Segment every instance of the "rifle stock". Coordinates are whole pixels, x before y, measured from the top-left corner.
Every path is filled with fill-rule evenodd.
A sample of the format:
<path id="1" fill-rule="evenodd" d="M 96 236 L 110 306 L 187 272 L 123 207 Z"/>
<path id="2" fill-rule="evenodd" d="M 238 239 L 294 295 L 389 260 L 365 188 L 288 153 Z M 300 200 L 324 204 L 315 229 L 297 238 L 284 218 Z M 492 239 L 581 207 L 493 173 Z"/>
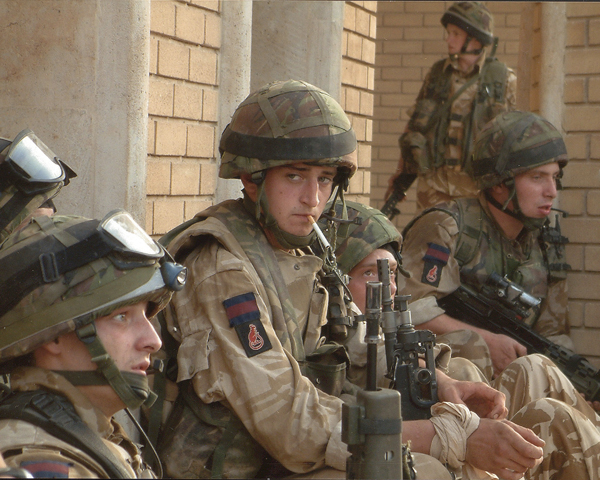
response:
<path id="1" fill-rule="evenodd" d="M 588 401 L 600 400 L 600 372 L 588 360 L 566 348 L 556 344 L 535 332 L 523 321 L 526 316 L 526 311 L 515 305 L 508 306 L 493 288 L 485 288 L 480 293 L 462 284 L 456 291 L 438 301 L 439 305 L 451 316 L 470 324 L 493 332 L 506 335 L 516 340 L 527 348 L 528 353 L 540 353 L 550 358 L 571 381 L 577 390 L 584 395 Z"/>

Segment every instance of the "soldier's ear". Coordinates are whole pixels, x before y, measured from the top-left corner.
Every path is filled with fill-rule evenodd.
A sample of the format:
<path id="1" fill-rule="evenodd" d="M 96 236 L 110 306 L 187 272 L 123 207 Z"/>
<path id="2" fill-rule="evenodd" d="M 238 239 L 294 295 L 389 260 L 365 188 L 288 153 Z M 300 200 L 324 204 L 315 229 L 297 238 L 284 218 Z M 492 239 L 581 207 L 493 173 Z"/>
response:
<path id="1" fill-rule="evenodd" d="M 252 175 L 248 174 L 241 175 L 241 180 L 245 190 L 249 197 L 253 202 L 256 202 L 257 198 L 258 185 L 252 181 Z"/>

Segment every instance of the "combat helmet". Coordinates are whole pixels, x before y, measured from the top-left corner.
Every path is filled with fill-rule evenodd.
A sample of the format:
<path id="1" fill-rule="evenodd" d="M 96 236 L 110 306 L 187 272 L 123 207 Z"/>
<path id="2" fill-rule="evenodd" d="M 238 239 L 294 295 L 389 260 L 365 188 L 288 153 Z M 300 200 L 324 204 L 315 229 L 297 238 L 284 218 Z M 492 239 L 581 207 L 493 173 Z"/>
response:
<path id="1" fill-rule="evenodd" d="M 509 199 L 499 208 L 521 220 L 526 226 L 538 228 L 539 219 L 532 219 L 523 215 L 518 205 L 514 180 L 517 175 L 546 164 L 557 162 L 560 168 L 559 180 L 568 161 L 565 143 L 560 132 L 547 120 L 531 112 L 513 111 L 502 113 L 486 124 L 475 139 L 472 164 L 468 170 L 476 182 L 478 188 L 487 192 L 486 197 L 490 200 L 489 188 L 504 183 L 510 188 Z M 507 210 L 507 204 L 513 199 L 514 211 Z M 559 181 L 556 188 L 560 188 Z M 492 204 L 498 203 L 492 200 Z"/>
<path id="2" fill-rule="evenodd" d="M 477 39 L 483 46 L 491 45 L 494 41 L 493 30 L 493 17 L 487 7 L 481 2 L 462 1 L 453 3 L 444 14 L 441 19 L 441 23 L 445 28 L 450 23 L 457 26 L 466 32 L 468 36 L 462 48 L 461 53 L 466 53 L 466 47 L 469 43 L 470 37 Z M 482 52 L 478 50 L 470 53 L 478 54 Z"/>
<path id="3" fill-rule="evenodd" d="M 343 274 L 347 274 L 366 257 L 376 250 L 390 244 L 392 253 L 396 258 L 399 270 L 402 274 L 408 277 L 409 273 L 403 268 L 400 253 L 402 238 L 400 233 L 387 217 L 379 210 L 357 202 L 346 201 L 347 218 L 343 218 L 344 207 L 342 201 L 337 201 L 335 205 L 330 204 L 318 223 L 327 236 L 334 237 L 333 242 L 338 266 Z M 340 224 L 334 236 L 331 231 L 332 225 L 330 220 L 334 216 Z"/>
<path id="4" fill-rule="evenodd" d="M 77 177 L 75 172 L 52 152 L 30 129 L 24 129 L 12 141 L 0 137 L 0 241 L 4 240 L 13 231 L 29 216 L 42 205 L 51 201 L 58 194 L 62 187 L 69 184 L 71 178 Z"/>
<path id="5" fill-rule="evenodd" d="M 0 297 L 0 367 L 5 371 L 18 358 L 64 334 L 74 331 L 86 346 L 98 368 L 94 371 L 64 371 L 58 372 L 75 385 L 110 385 L 128 408 L 136 408 L 143 404 L 149 405 L 156 397 L 150 390 L 146 376 L 128 372 L 120 372 L 96 333 L 95 319 L 109 314 L 118 308 L 148 300 L 147 316 L 151 317 L 166 306 L 174 290 L 180 290 L 185 282 L 186 269 L 175 263 L 160 245 L 151 239 L 126 211 L 117 210 L 106 216 L 102 221 L 76 216 L 35 217 L 26 227 L 8 237 L 0 254 L 0 287 L 3 293 Z"/>
<path id="6" fill-rule="evenodd" d="M 314 234 L 304 237 L 287 234 L 281 230 L 269 212 L 269 207 L 263 194 L 265 173 L 269 168 L 303 162 L 307 164 L 338 167 L 334 185 L 340 194 L 347 188 L 348 179 L 353 175 L 357 167 L 356 152 L 356 136 L 348 118 L 338 102 L 326 92 L 308 83 L 295 80 L 289 80 L 269 84 L 250 94 L 238 107 L 234 113 L 230 124 L 225 128 L 220 141 L 221 164 L 219 174 L 223 178 L 239 178 L 245 174 L 251 175 L 253 183 L 259 185 L 257 202 L 254 206 L 254 215 L 271 230 L 281 245 L 286 248 L 297 248 L 306 246 L 312 242 Z"/>

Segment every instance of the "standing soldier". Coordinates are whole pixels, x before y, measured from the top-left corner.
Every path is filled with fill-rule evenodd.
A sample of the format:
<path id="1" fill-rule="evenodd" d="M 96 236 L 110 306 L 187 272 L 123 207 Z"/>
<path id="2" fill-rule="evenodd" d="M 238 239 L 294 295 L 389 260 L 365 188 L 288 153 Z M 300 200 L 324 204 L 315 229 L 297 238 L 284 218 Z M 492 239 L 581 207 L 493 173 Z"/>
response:
<path id="1" fill-rule="evenodd" d="M 441 21 L 447 32 L 448 58 L 436 62 L 426 76 L 405 131 L 399 138 L 401 156 L 395 174 L 391 176 L 386 198 L 390 196 L 394 182 L 400 175 L 417 174 L 417 209 L 420 210 L 457 197 L 473 197 L 477 195 L 476 185 L 465 170 L 469 165 L 474 139 L 483 126 L 498 114 L 516 108 L 516 76 L 512 70 L 494 57 L 497 39 L 493 35 L 493 18 L 486 6 L 479 2 L 465 2 L 455 2 L 442 16 Z M 495 43 L 489 58 L 485 48 Z"/>
<path id="2" fill-rule="evenodd" d="M 161 341 L 149 320 L 170 301 L 172 290 L 180 288 L 185 280 L 185 269 L 174 263 L 125 211 L 115 211 L 101 221 L 72 216 L 37 217 L 22 230 L 7 238 L 0 255 L 0 328 L 0 371 L 9 378 L 0 398 L 0 451 L 9 467 L 26 470 L 36 477 L 149 478 L 154 476 L 142 461 L 138 447 L 112 417 L 119 411 L 151 404 L 155 396 L 149 388 L 146 372 L 150 364 L 150 355 L 161 347 Z"/>

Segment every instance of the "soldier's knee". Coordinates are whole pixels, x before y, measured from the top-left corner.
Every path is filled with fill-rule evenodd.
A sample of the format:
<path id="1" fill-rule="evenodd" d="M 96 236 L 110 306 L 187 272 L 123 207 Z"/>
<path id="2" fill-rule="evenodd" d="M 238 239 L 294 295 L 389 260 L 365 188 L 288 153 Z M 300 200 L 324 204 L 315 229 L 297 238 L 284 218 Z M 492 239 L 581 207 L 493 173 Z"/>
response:
<path id="1" fill-rule="evenodd" d="M 415 469 L 417 473 L 416 480 L 452 480 L 452 476 L 449 471 L 445 468 L 443 464 L 433 457 L 428 455 L 414 452 L 411 452 L 414 460 Z"/>

